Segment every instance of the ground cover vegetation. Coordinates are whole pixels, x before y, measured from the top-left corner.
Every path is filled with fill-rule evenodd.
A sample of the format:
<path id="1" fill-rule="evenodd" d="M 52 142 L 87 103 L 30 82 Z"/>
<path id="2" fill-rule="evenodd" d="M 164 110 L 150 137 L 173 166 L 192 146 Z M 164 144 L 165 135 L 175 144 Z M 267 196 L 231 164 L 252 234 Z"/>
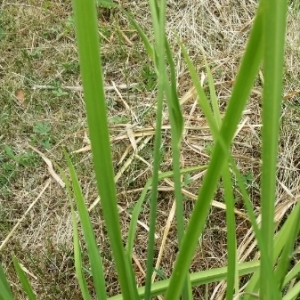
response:
<path id="1" fill-rule="evenodd" d="M 151 293 L 161 299 L 176 299 L 181 292 L 184 299 L 297 299 L 299 288 L 299 223 L 299 112 L 299 70 L 300 40 L 298 35 L 300 23 L 299 4 L 295 1 L 288 2 L 286 31 L 284 34 L 284 3 L 273 5 L 280 18 L 269 15 L 268 23 L 263 16 L 255 18 L 258 1 L 168 1 L 165 8 L 162 2 L 148 1 L 99 1 L 97 5 L 97 26 L 94 30 L 101 43 L 103 86 L 100 78 L 93 87 L 91 78 L 97 78 L 97 58 L 89 62 L 85 46 L 90 29 L 80 22 L 84 17 L 84 9 L 76 19 L 71 1 L 20 1 L 16 3 L 2 0 L 0 15 L 0 106 L 0 261 L 16 299 L 26 299 L 25 288 L 20 285 L 20 274 L 25 273 L 38 299 L 84 299 L 109 297 L 135 299 L 139 293 L 150 299 L 150 281 L 163 281 L 151 287 Z M 107 123 L 92 99 L 102 98 L 104 87 L 110 144 L 105 144 L 106 135 L 96 127 Z M 266 54 L 259 42 L 262 26 L 274 39 L 263 36 L 264 46 L 278 50 Z M 91 250 L 95 245 L 99 246 L 104 276 L 94 270 L 99 257 Z M 86 215 L 84 202 L 87 208 L 96 240 L 94 244 Z M 281 59 L 283 58 L 283 91 L 281 96 Z M 189 278 L 186 274 L 205 270 L 209 273 L 197 273 Z M 102 163 L 110 162 L 108 150 L 112 151 L 111 166 Z M 1 272 L 1 291 L 6 290 Z M 250 35 L 255 42 L 246 48 Z M 258 283 L 259 269 L 263 284 Z M 120 227 L 116 226 L 116 215 L 120 221 Z M 146 289 L 136 290 L 136 284 Z M 283 36 L 286 42 L 283 53 Z"/>

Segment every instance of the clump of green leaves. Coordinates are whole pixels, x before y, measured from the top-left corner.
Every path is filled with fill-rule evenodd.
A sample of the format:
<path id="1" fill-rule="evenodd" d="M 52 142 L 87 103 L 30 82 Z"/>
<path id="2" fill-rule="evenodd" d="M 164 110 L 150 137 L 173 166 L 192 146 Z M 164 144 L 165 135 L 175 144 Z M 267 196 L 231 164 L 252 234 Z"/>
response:
<path id="1" fill-rule="evenodd" d="M 41 145 L 43 147 L 47 149 L 50 149 L 51 147 L 51 136 L 50 134 L 51 130 L 51 126 L 49 122 L 41 122 L 39 121 L 38 123 L 37 121 L 33 127 L 33 134 L 31 135 L 32 141 L 35 144 Z"/>
<path id="2" fill-rule="evenodd" d="M 37 159 L 36 155 L 30 151 L 22 153 L 17 154 L 10 145 L 4 145 L 4 152 L 0 154 L 0 190 L 5 194 L 10 193 L 6 187 L 9 182 L 15 177 L 20 168 L 25 167 L 32 167 L 36 165 Z"/>
<path id="3" fill-rule="evenodd" d="M 157 75 L 154 69 L 152 68 L 147 64 L 145 64 L 142 69 L 142 73 L 141 71 L 142 76 L 142 80 L 147 91 L 151 91 L 156 87 L 157 83 Z"/>
<path id="4" fill-rule="evenodd" d="M 182 186 L 181 175 L 185 175 L 183 184 L 188 185 L 191 179 L 187 174 L 194 171 L 192 167 L 187 170 L 180 169 L 180 148 L 183 129 L 183 119 L 176 84 L 176 77 L 172 53 L 165 33 L 166 1 L 149 0 L 153 23 L 154 41 L 153 46 L 143 31 L 127 13 L 127 15 L 143 41 L 148 54 L 154 65 L 153 70 L 145 65 L 143 69 L 143 78 L 146 89 L 153 90 L 157 84 L 156 121 L 155 130 L 153 174 L 143 190 L 141 196 L 132 210 L 132 216 L 126 245 L 124 246 L 119 216 L 108 126 L 107 105 L 105 98 L 97 24 L 97 14 L 94 1 L 74 0 L 73 5 L 81 73 L 83 81 L 87 114 L 97 185 L 100 196 L 102 211 L 122 293 L 109 299 L 125 299 L 136 300 L 142 298 L 148 300 L 157 295 L 164 294 L 166 300 L 182 299 L 191 300 L 193 286 L 226 280 L 227 284 L 226 300 L 231 300 L 240 295 L 240 276 L 249 275 L 250 278 L 243 293 L 243 299 L 248 300 L 255 298 L 280 300 L 285 292 L 284 300 L 295 299 L 300 291 L 300 284 L 288 285 L 299 275 L 300 265 L 296 265 L 288 272 L 295 243 L 300 230 L 300 201 L 275 236 L 274 218 L 275 210 L 276 165 L 282 94 L 282 78 L 287 1 L 260 0 L 253 26 L 232 91 L 224 117 L 220 113 L 212 75 L 206 61 L 206 68 L 211 102 L 203 89 L 195 68 L 183 44 L 179 43 L 197 93 L 198 103 L 205 116 L 213 138 L 213 144 L 207 149 L 210 155 L 210 161 L 200 189 L 188 225 L 184 228 Z M 241 175 L 231 154 L 231 144 L 262 62 L 264 66 L 263 119 L 262 141 L 261 224 L 257 224 L 256 216 L 245 185 L 253 179 Z M 222 177 L 226 207 L 228 262 L 226 267 L 207 270 L 189 274 L 189 268 L 204 229 L 214 195 L 220 181 Z M 175 186 L 176 220 L 179 250 L 171 277 L 166 279 L 163 271 L 153 269 L 158 187 L 159 180 L 172 176 Z M 75 170 L 68 156 L 66 155 L 71 176 L 71 184 L 64 175 L 70 199 L 73 187 L 79 217 L 90 262 L 90 273 L 93 279 L 97 299 L 107 299 L 102 261 L 88 212 Z M 260 260 L 243 263 L 237 261 L 237 249 L 232 173 L 234 173 L 260 250 Z M 147 249 L 147 259 L 146 282 L 144 287 L 137 288 L 132 259 L 138 217 L 150 187 L 150 225 Z M 164 100 L 166 100 L 171 127 L 171 139 L 173 170 L 165 173 L 159 173 L 161 159 L 162 113 Z M 91 299 L 83 270 L 77 220 L 72 201 L 71 204 L 73 224 L 75 262 L 77 279 L 84 299 Z M 0 298 L 11 300 L 12 295 L 3 271 L 0 266 Z M 30 299 L 36 298 L 16 259 L 14 264 L 23 287 Z M 50 134 L 48 128 L 43 122 L 35 125 L 35 133 L 41 137 Z M 155 283 L 151 282 L 153 272 L 157 273 L 163 280 Z M 101 0 L 97 4 L 111 8 L 112 2 Z M 7 148 L 7 155 L 14 157 L 13 153 Z M 57 97 L 64 93 L 57 88 Z"/>

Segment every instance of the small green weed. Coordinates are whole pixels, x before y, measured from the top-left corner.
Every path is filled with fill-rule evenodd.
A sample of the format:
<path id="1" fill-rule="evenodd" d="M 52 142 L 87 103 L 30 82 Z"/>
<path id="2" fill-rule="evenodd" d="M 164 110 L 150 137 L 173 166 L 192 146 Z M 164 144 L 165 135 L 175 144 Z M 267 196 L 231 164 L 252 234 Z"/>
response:
<path id="1" fill-rule="evenodd" d="M 185 173 L 187 174 L 184 174 L 183 179 L 183 187 L 188 187 L 190 183 L 194 182 L 193 181 L 191 178 L 191 177 L 189 173 Z"/>
<path id="2" fill-rule="evenodd" d="M 109 120 L 110 123 L 119 124 L 127 123 L 130 120 L 125 116 L 112 116 L 114 117 L 110 117 Z"/>
<path id="3" fill-rule="evenodd" d="M 160 269 L 154 269 L 155 273 L 159 276 L 157 277 L 161 277 L 159 278 L 163 280 L 167 279 L 167 276 L 165 274 L 165 270 L 162 268 L 158 268 Z"/>
<path id="4" fill-rule="evenodd" d="M 65 75 L 79 75 L 80 71 L 79 64 L 77 61 L 71 61 L 62 64 L 64 70 L 63 73 Z M 62 93 L 61 88 L 58 88 L 61 90 L 58 92 Z"/>
<path id="5" fill-rule="evenodd" d="M 97 0 L 97 3 L 98 7 L 109 9 L 115 8 L 116 6 L 117 5 L 112 2 L 114 1 L 108 0 Z"/>
<path id="6" fill-rule="evenodd" d="M 248 173 L 243 176 L 242 177 L 244 185 L 247 187 L 250 185 L 252 185 L 254 179 L 253 174 L 250 170 Z"/>
<path id="7" fill-rule="evenodd" d="M 25 167 L 25 166 L 29 166 L 34 165 L 35 159 L 35 154 L 31 152 L 27 152 L 16 155 L 13 150 L 10 146 L 7 146 L 6 144 L 5 149 L 6 156 L 18 164 Z"/>
<path id="8" fill-rule="evenodd" d="M 58 81 L 53 81 L 51 84 L 51 85 L 53 88 L 52 93 L 57 97 L 59 97 L 64 96 L 69 94 L 61 88 L 61 83 Z"/>
<path id="9" fill-rule="evenodd" d="M 7 185 L 14 177 L 15 179 L 16 174 L 21 167 L 28 167 L 33 166 L 37 163 L 36 155 L 32 152 L 27 152 L 16 154 L 12 147 L 8 145 L 4 145 L 4 153 L 0 154 L 0 189 L 3 194 L 9 194 L 9 190 L 8 190 Z"/>
<path id="10" fill-rule="evenodd" d="M 204 149 L 204 153 L 205 152 L 210 155 L 212 154 L 213 148 L 213 144 L 210 142 L 206 144 Z"/>
<path id="11" fill-rule="evenodd" d="M 50 135 L 51 127 L 49 122 L 36 122 L 33 128 L 34 135 L 33 133 L 31 136 L 33 144 L 37 144 L 43 146 L 44 148 L 49 149 L 51 146 L 51 139 Z"/>
<path id="12" fill-rule="evenodd" d="M 74 26 L 74 15 L 69 15 L 65 23 L 66 27 L 69 29 L 73 28 Z"/>
<path id="13" fill-rule="evenodd" d="M 142 80 L 144 84 L 147 91 L 152 91 L 155 87 L 157 83 L 157 75 L 154 69 L 149 66 L 150 65 L 145 64 L 143 67 L 142 72 Z"/>

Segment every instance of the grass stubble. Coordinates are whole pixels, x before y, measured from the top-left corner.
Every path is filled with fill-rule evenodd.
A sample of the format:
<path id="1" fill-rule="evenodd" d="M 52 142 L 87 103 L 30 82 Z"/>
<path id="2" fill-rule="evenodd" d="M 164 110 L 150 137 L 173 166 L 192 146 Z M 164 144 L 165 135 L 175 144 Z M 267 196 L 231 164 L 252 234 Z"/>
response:
<path id="1" fill-rule="evenodd" d="M 70 1 L 63 3 L 56 1 L 41 3 L 37 1 L 21 1 L 17 4 L 3 0 L 0 15 L 0 47 L 2 55 L 0 59 L 0 104 L 2 108 L 0 115 L 0 185 L 0 242 L 4 239 L 51 178 L 50 184 L 0 253 L 0 258 L 18 299 L 26 299 L 20 289 L 11 261 L 11 254 L 15 255 L 26 268 L 31 284 L 40 299 L 82 299 L 74 273 L 71 212 L 65 190 L 53 179 L 40 155 L 32 150 L 28 145 L 38 148 L 47 158 L 68 170 L 61 148 L 66 147 L 68 152 L 77 151 L 72 157 L 87 204 L 91 206 L 97 197 L 95 179 L 92 173 L 91 157 L 80 82 L 78 62 Z M 125 16 L 118 10 L 99 8 L 99 30 L 102 41 L 102 56 L 110 125 L 115 173 L 120 175 L 117 184 L 122 234 L 126 238 L 130 219 L 129 215 L 143 187 L 151 175 L 151 170 L 155 113 L 155 86 L 151 85 L 153 70 L 137 34 L 129 24 Z M 221 112 L 225 110 L 237 69 L 252 22 L 256 5 L 256 1 L 242 1 L 237 4 L 233 1 L 189 1 L 167 4 L 167 32 L 175 58 L 179 94 L 181 98 L 185 122 L 185 128 L 180 159 L 182 168 L 208 163 L 212 140 L 207 124 L 197 105 L 190 78 L 176 41 L 176 33 L 182 39 L 200 75 L 206 76 L 205 64 L 199 47 L 203 47 L 214 76 Z M 290 9 L 288 17 L 284 80 L 284 100 L 281 119 L 281 128 L 277 179 L 276 206 L 277 225 L 281 224 L 299 196 L 299 103 L 299 36 L 299 9 Z M 259 212 L 260 157 L 261 137 L 261 92 L 263 79 L 261 75 L 257 80 L 241 122 L 241 127 L 232 146 L 233 154 L 243 175 L 254 207 Z M 225 211 L 212 205 L 207 224 L 189 270 L 197 271 L 225 265 L 227 261 Z M 120 293 L 99 206 L 91 209 L 91 218 L 100 248 L 106 273 L 108 295 Z M 172 195 L 173 185 L 171 179 L 164 179 L 159 186 L 155 254 L 159 252 L 167 220 L 174 200 Z M 148 224 L 149 208 L 145 205 L 139 218 L 142 225 L 138 226 L 134 253 L 138 285 L 144 285 L 147 231 L 142 226 Z M 251 234 L 249 222 L 242 214 L 236 215 L 238 251 L 239 261 L 247 261 L 257 257 L 257 247 Z M 177 251 L 177 234 L 173 223 L 169 231 L 157 277 L 159 279 L 170 276 Z M 203 172 L 194 172 L 183 177 L 185 188 L 184 212 L 187 220 L 193 208 L 193 204 L 203 177 Z M 164 113 L 161 154 L 163 158 L 160 171 L 172 170 L 172 159 L 169 123 Z M 138 23 L 146 30 L 151 22 L 147 2 L 139 1 L 138 5 L 133 2 L 122 1 L 123 7 L 133 13 Z M 212 284 L 207 287 L 208 293 L 218 299 L 224 299 L 225 284 Z M 204 299 L 205 287 L 193 288 L 194 299 Z M 240 193 L 236 191 L 236 208 L 243 213 L 244 208 Z M 219 188 L 214 200 L 223 203 L 224 191 Z M 83 265 L 88 265 L 88 259 L 83 252 Z M 296 264 L 300 254 L 295 253 L 293 260 Z M 121 88 L 132 84 L 138 84 L 133 88 Z M 88 278 L 88 284 L 92 290 L 92 280 Z M 132 150 L 140 146 L 136 155 Z M 12 156 L 7 146 L 14 152 Z M 85 270 L 88 277 L 88 266 Z"/>

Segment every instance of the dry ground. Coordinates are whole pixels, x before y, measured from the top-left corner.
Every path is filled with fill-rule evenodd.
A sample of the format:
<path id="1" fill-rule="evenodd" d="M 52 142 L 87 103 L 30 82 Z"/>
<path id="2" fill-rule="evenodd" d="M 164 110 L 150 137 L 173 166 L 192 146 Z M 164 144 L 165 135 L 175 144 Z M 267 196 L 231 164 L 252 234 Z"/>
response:
<path id="1" fill-rule="evenodd" d="M 8 275 L 17 299 L 24 299 L 11 263 L 11 255 L 15 255 L 26 269 L 38 299 L 82 299 L 74 274 L 70 207 L 66 192 L 50 174 L 43 156 L 67 171 L 62 149 L 66 148 L 72 156 L 87 204 L 92 205 L 97 198 L 82 94 L 72 15 L 71 1 L 2 0 L 0 15 L 0 204 L 0 259 Z M 129 214 L 151 174 L 156 89 L 154 67 L 147 57 L 140 39 L 123 14 L 116 9 L 99 8 L 99 34 L 102 40 L 102 53 L 113 153 L 120 207 L 124 210 L 120 215 L 125 240 L 130 219 Z M 204 48 L 215 79 L 221 112 L 225 110 L 237 69 L 253 19 L 257 2 L 252 0 L 183 0 L 168 1 L 167 28 L 175 58 L 179 93 L 183 100 L 182 107 L 186 121 L 181 156 L 181 167 L 202 165 L 208 162 L 212 139 L 202 114 L 196 103 L 190 78 L 177 44 L 175 33 L 183 40 L 201 77 L 205 78 L 205 68 L 200 46 Z M 284 94 L 278 167 L 277 215 L 279 224 L 300 196 L 300 98 L 299 94 L 300 22 L 299 7 L 292 3 L 289 11 L 284 80 Z M 244 176 L 253 203 L 259 211 L 261 95 L 262 75 L 256 83 L 233 146 L 233 153 Z M 226 228 L 222 189 L 220 185 L 203 235 L 191 267 L 193 271 L 226 265 Z M 172 180 L 161 182 L 158 202 L 157 251 L 163 250 L 158 279 L 170 275 L 177 251 L 176 228 L 173 221 L 164 246 L 162 240 L 173 203 Z M 97 205 L 90 211 L 105 266 L 109 295 L 115 295 L 119 289 L 101 215 L 101 207 Z M 241 197 L 236 190 L 237 232 L 240 260 L 251 260 L 256 254 L 256 246 L 250 235 L 249 224 L 243 213 L 244 209 Z M 135 247 L 135 267 L 139 285 L 144 283 L 147 230 L 139 225 Z M 120 5 L 132 13 L 151 38 L 150 9 L 146 1 L 120 1 Z M 187 220 L 193 207 L 194 201 L 204 173 L 193 173 L 183 178 L 185 198 L 184 206 Z M 164 122 L 161 171 L 171 170 L 170 135 L 166 113 Z M 224 285 L 210 285 L 208 289 L 211 299 L 223 299 Z M 147 201 L 138 220 L 147 226 L 149 209 Z M 32 203 L 32 208 L 11 236 L 4 241 Z M 205 288 L 196 288 L 194 292 L 195 299 L 204 299 Z M 89 277 L 89 267 L 85 256 L 86 277 Z M 132 149 L 136 143 L 138 149 L 135 156 Z M 129 140 L 128 136 L 134 136 L 135 143 Z M 293 260 L 299 260 L 299 250 Z"/>

